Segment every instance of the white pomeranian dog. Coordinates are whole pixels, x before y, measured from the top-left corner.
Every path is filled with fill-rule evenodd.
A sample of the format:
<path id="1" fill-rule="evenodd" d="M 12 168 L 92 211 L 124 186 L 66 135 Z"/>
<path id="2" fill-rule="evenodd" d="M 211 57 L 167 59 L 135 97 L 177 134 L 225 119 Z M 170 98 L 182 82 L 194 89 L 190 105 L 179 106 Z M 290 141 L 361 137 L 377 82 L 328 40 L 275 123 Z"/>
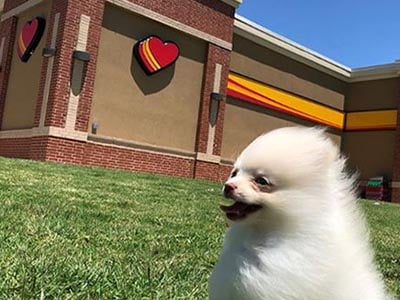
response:
<path id="1" fill-rule="evenodd" d="M 370 247 L 366 223 L 356 204 L 356 197 L 353 192 L 354 180 L 345 174 L 345 160 L 341 157 L 338 149 L 326 135 L 322 129 L 297 127 L 290 127 L 274 130 L 254 140 L 240 155 L 235 164 L 230 177 L 224 185 L 224 195 L 234 200 L 234 205 L 220 207 L 233 222 L 226 235 L 222 252 L 209 280 L 209 300 L 379 300 L 388 299 L 382 279 L 373 262 L 373 254 Z"/>

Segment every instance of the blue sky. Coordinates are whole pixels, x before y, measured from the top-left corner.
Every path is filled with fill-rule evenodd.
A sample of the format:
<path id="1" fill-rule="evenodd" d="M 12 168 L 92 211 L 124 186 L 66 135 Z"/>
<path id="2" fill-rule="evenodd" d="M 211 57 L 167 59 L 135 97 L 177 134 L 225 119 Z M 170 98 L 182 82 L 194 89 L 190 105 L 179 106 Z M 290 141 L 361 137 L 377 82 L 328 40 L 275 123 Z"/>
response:
<path id="1" fill-rule="evenodd" d="M 340 63 L 352 68 L 391 63 L 400 58 L 400 0 L 304 0 L 244 0 L 237 13 L 277 33 Z"/>

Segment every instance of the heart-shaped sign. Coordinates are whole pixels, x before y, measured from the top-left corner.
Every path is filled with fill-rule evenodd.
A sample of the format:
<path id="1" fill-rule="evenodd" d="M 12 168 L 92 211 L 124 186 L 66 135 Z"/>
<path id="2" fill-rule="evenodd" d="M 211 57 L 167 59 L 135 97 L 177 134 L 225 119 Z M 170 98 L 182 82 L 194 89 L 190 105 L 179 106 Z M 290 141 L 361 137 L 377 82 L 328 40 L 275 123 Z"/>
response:
<path id="1" fill-rule="evenodd" d="M 40 17 L 36 17 L 31 20 L 25 23 L 19 35 L 17 45 L 17 52 L 22 62 L 27 62 L 38 45 L 43 35 L 45 28 L 46 22 L 44 18 Z"/>
<path id="2" fill-rule="evenodd" d="M 166 68 L 172 64 L 178 59 L 179 55 L 179 48 L 177 44 L 171 41 L 163 41 L 158 37 L 153 35 L 148 37 L 137 42 L 134 47 L 134 52 L 137 59 L 139 63 L 145 72 L 149 75 L 154 74 Z"/>

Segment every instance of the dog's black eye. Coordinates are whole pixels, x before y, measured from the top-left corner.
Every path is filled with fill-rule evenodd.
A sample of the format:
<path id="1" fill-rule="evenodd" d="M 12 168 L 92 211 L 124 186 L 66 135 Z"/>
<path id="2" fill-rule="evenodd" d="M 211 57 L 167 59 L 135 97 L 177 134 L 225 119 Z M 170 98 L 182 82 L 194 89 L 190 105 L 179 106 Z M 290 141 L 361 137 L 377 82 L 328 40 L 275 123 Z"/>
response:
<path id="1" fill-rule="evenodd" d="M 235 177 L 237 175 L 238 171 L 237 170 L 233 170 L 233 172 L 231 174 L 231 178 Z"/>
<path id="2" fill-rule="evenodd" d="M 264 186 L 266 185 L 270 185 L 270 183 L 268 179 L 264 177 L 257 177 L 254 179 L 255 183 L 258 183 L 256 184 Z"/>

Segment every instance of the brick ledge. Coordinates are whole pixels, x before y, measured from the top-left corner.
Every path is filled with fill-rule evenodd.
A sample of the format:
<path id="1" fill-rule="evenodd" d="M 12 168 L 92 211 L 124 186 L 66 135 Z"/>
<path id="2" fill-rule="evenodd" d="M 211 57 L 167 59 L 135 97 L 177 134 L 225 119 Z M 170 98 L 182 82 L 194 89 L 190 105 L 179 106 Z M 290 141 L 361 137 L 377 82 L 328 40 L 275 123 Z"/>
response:
<path id="1" fill-rule="evenodd" d="M 218 164 L 222 163 L 221 162 L 221 157 L 216 155 L 214 155 L 198 152 L 196 156 L 196 159 L 199 161 L 208 162 Z"/>
<path id="2" fill-rule="evenodd" d="M 3 13 L 1 17 L 1 22 L 9 18 L 19 14 L 37 5 L 43 1 L 44 0 L 30 0 L 8 11 Z"/>
<path id="3" fill-rule="evenodd" d="M 186 33 L 193 36 L 212 43 L 223 48 L 228 50 L 232 50 L 232 43 L 221 39 L 215 36 L 202 31 L 158 13 L 146 8 L 131 2 L 127 0 L 105 0 L 107 2 L 128 10 L 132 12 L 146 17 L 178 30 Z M 236 2 L 235 0 L 231 2 Z"/>
<path id="4" fill-rule="evenodd" d="M 87 141 L 88 133 L 84 132 L 72 130 L 68 130 L 64 128 L 49 126 L 51 127 L 37 127 L 28 129 L 24 129 L 8 130 L 0 131 L 0 139 L 21 138 L 28 138 L 42 136 L 51 136 L 69 139 L 80 141 Z"/>
<path id="5" fill-rule="evenodd" d="M 168 147 L 158 146 L 129 140 L 118 138 L 98 135 L 88 134 L 88 141 L 98 144 L 108 145 L 142 151 L 150 152 L 158 154 L 165 154 L 177 157 L 188 159 L 188 158 L 194 160 L 195 156 L 195 152 L 187 151 L 179 149 Z"/>

